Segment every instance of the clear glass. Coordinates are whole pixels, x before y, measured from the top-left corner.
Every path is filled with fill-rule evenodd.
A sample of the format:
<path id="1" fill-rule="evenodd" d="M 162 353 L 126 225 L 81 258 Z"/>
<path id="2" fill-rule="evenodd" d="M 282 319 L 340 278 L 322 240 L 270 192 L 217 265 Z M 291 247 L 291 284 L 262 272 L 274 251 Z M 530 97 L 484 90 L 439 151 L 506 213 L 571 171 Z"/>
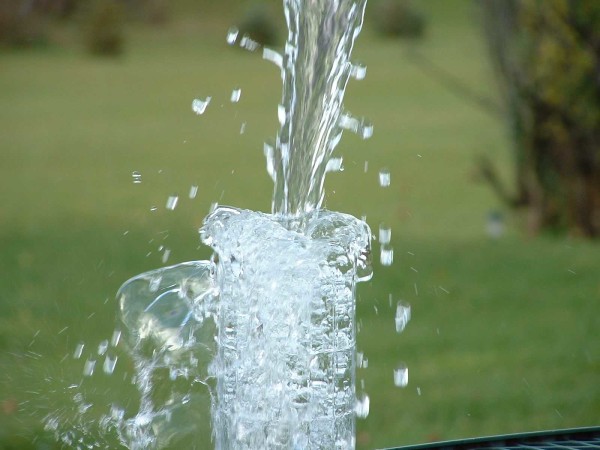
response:
<path id="1" fill-rule="evenodd" d="M 296 449 L 352 449 L 355 445 L 355 286 L 357 281 L 370 278 L 369 250 L 370 231 L 364 222 L 345 214 L 318 211 L 292 221 L 284 217 L 220 207 L 206 219 L 202 232 L 203 241 L 216 251 L 216 281 L 220 292 L 217 319 L 217 353 L 209 370 L 216 380 L 216 401 L 213 407 L 213 430 L 217 449 Z"/>

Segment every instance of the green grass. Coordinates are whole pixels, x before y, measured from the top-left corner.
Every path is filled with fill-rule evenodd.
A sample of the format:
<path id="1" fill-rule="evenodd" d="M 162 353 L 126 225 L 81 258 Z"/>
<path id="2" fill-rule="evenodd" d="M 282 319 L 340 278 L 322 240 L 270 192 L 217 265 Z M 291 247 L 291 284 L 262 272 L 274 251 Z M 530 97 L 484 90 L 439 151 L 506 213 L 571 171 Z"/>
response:
<path id="1" fill-rule="evenodd" d="M 280 81 L 276 69 L 256 55 L 233 50 L 223 42 L 233 11 L 214 7 L 209 15 L 176 16 L 166 28 L 150 29 L 138 26 L 129 31 L 127 55 L 117 61 L 88 58 L 73 42 L 70 30 L 60 32 L 67 46 L 0 54 L 0 375 L 0 448 L 55 448 L 39 422 L 48 411 L 74 408 L 67 385 L 81 380 L 82 362 L 66 357 L 82 339 L 90 349 L 111 335 L 116 319 L 115 290 L 129 277 L 161 265 L 159 245 L 172 248 L 170 263 L 208 257 L 209 251 L 198 246 L 197 229 L 213 201 L 252 209 L 269 210 L 271 187 L 262 158 L 262 142 L 275 133 Z M 373 34 L 368 22 L 355 48 L 355 57 L 369 66 L 366 80 L 349 84 L 346 103 L 349 110 L 372 120 L 376 132 L 369 142 L 347 134 L 338 148 L 346 170 L 327 179 L 327 208 L 366 216 L 374 231 L 382 221 L 392 225 L 395 263 L 390 267 L 375 266 L 375 278 L 359 288 L 359 348 L 369 358 L 369 367 L 356 375 L 371 398 L 371 414 L 357 424 L 359 448 L 385 447 L 443 439 L 598 424 L 600 409 L 600 319 L 599 245 L 560 237 L 525 238 L 518 230 L 518 219 L 507 220 L 507 234 L 495 242 L 484 235 L 487 211 L 502 208 L 487 188 L 472 181 L 473 160 L 481 153 L 497 158 L 508 175 L 509 147 L 502 124 L 427 77 L 405 57 L 407 48 L 398 42 L 381 40 Z M 431 29 L 417 49 L 477 91 L 494 99 L 494 84 L 470 1 L 438 0 L 426 3 Z M 92 398 L 129 398 L 132 389 L 115 377 L 97 376 L 84 387 Z M 412 321 L 403 334 L 395 333 L 393 315 L 398 298 L 412 303 Z M 393 369 L 401 360 L 409 364 L 410 380 L 406 389 L 393 386 Z M 213 97 L 205 116 L 194 116 L 190 107 L 193 97 Z M 391 168 L 392 184 L 385 190 L 377 185 L 377 170 L 385 166 Z M 175 192 L 182 197 L 176 211 L 165 211 L 166 198 Z M 242 87 L 241 103 L 233 105 L 227 99 L 234 87 Z M 196 200 L 186 198 L 191 184 L 200 186 Z M 142 183 L 134 186 L 130 172 L 141 171 Z"/>

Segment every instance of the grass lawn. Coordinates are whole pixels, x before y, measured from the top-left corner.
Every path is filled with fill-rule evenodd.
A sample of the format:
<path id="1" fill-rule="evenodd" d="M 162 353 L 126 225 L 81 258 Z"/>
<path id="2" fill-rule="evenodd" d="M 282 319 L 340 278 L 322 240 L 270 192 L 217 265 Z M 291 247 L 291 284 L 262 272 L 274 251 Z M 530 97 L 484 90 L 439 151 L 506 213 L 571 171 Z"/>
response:
<path id="1" fill-rule="evenodd" d="M 271 189 L 262 154 L 262 142 L 275 134 L 281 88 L 277 69 L 257 55 L 228 48 L 224 39 L 236 8 L 214 7 L 208 13 L 178 14 L 163 28 L 134 27 L 129 31 L 127 53 L 117 61 L 87 57 L 71 38 L 74 30 L 59 31 L 67 45 L 0 53 L 0 444 L 0 449 L 60 448 L 44 430 L 41 421 L 50 412 L 61 411 L 63 421 L 75 420 L 79 406 L 72 385 L 81 383 L 84 361 L 71 358 L 78 343 L 85 343 L 85 355 L 92 355 L 101 341 L 110 338 L 117 321 L 116 289 L 129 277 L 162 265 L 163 248 L 170 249 L 169 263 L 208 258 L 208 249 L 199 245 L 197 231 L 212 202 L 269 211 Z M 368 368 L 358 370 L 357 381 L 370 396 L 371 414 L 358 422 L 358 448 L 381 448 L 436 440 L 599 424 L 600 411 L 600 248 L 598 244 L 557 237 L 527 238 L 520 233 L 518 219 L 506 214 L 506 233 L 499 239 L 488 238 L 484 229 L 488 212 L 503 209 L 486 187 L 473 181 L 473 162 L 482 153 L 495 158 L 509 178 L 509 146 L 501 119 L 493 118 L 426 75 L 406 57 L 407 44 L 379 39 L 370 27 L 367 10 L 367 24 L 356 45 L 354 57 L 368 66 L 367 79 L 349 84 L 346 105 L 353 114 L 368 117 L 376 126 L 373 138 L 365 142 L 347 132 L 338 148 L 346 171 L 328 177 L 326 207 L 360 216 L 364 214 L 375 233 L 382 221 L 391 225 L 395 262 L 390 268 L 375 264 L 374 280 L 359 287 L 359 348 L 369 360 Z M 472 2 L 464 0 L 431 0 L 423 4 L 429 19 L 428 36 L 413 47 L 482 95 L 495 100 L 494 80 L 487 63 Z M 123 354 L 116 374 L 87 377 L 82 388 L 97 407 L 106 409 L 113 399 L 135 403 L 131 386 L 124 380 L 131 365 Z M 399 299 L 412 304 L 412 319 L 405 332 L 397 335 L 394 325 L 395 304 Z M 404 389 L 394 386 L 393 371 L 401 361 L 409 365 L 409 384 Z M 193 97 L 213 97 L 205 115 L 197 117 L 190 108 Z M 389 189 L 378 186 L 378 169 L 388 167 L 392 177 Z M 164 208 L 169 195 L 181 196 L 174 212 Z M 243 89 L 239 104 L 228 102 L 233 88 Z M 140 171 L 143 183 L 134 185 L 131 172 Z M 187 198 L 191 185 L 199 186 L 196 199 Z M 92 435 L 76 434 L 87 444 L 97 439 Z M 95 428 L 73 421 L 72 430 Z M 197 433 L 207 435 L 206 423 Z M 200 438 L 195 447 L 206 448 Z"/>

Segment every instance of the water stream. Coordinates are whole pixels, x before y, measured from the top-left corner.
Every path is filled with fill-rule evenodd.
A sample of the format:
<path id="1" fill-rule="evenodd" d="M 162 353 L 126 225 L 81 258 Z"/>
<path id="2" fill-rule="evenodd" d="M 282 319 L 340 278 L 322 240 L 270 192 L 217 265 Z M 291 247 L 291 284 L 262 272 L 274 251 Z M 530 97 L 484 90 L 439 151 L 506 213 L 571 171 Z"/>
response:
<path id="1" fill-rule="evenodd" d="M 344 130 L 350 130 L 367 139 L 372 133 L 372 126 L 364 120 L 353 117 L 343 109 L 343 95 L 350 77 L 363 78 L 365 69 L 350 63 L 351 48 L 361 29 L 366 0 L 284 0 L 288 34 L 283 55 L 263 48 L 263 56 L 279 65 L 283 84 L 282 101 L 278 108 L 280 126 L 274 146 L 264 145 L 268 172 L 274 183 L 272 214 L 219 206 L 205 219 L 200 231 L 201 241 L 215 250 L 211 261 L 192 261 L 144 273 L 126 281 L 117 293 L 125 343 L 134 365 L 133 381 L 140 395 L 135 414 L 114 403 L 100 421 L 100 427 L 117 435 L 121 444 L 131 449 L 161 448 L 176 444 L 182 436 L 194 433 L 206 404 L 210 402 L 213 443 L 217 449 L 352 449 L 355 445 L 355 415 L 364 415 L 365 401 L 357 407 L 355 380 L 356 354 L 355 283 L 370 279 L 370 230 L 365 222 L 346 214 L 322 210 L 325 174 L 340 167 L 341 159 L 331 158 Z M 199 115 L 208 105 L 209 99 L 194 102 L 193 109 Z M 227 42 L 234 43 L 237 36 L 229 34 Z"/>

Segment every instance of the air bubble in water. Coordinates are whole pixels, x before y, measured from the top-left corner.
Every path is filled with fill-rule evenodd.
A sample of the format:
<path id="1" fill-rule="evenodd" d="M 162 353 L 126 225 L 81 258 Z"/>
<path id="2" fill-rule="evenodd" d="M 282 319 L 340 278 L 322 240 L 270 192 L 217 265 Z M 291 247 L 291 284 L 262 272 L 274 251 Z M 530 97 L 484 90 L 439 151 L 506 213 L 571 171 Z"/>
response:
<path id="1" fill-rule="evenodd" d="M 99 345 L 97 351 L 98 355 L 104 355 L 106 352 L 108 348 L 108 340 L 103 340 Z"/>
<path id="2" fill-rule="evenodd" d="M 391 228 L 385 224 L 381 223 L 379 229 L 379 240 L 380 244 L 389 244 L 391 240 Z"/>
<path id="3" fill-rule="evenodd" d="M 235 27 L 231 27 L 228 31 L 227 33 L 226 40 L 229 45 L 234 45 L 237 39 L 239 33 L 239 29 Z"/>
<path id="4" fill-rule="evenodd" d="M 173 210 L 176 208 L 178 201 L 178 196 L 176 195 L 172 195 L 168 197 L 166 204 L 166 208 L 169 210 Z"/>
<path id="5" fill-rule="evenodd" d="M 369 414 L 370 405 L 370 401 L 369 396 L 365 393 L 359 393 L 356 398 L 355 409 L 356 417 L 365 419 Z"/>
<path id="6" fill-rule="evenodd" d="M 111 418 L 118 422 L 119 422 L 123 419 L 125 412 L 122 408 L 120 408 L 116 405 L 112 404 L 110 408 L 110 414 Z"/>
<path id="7" fill-rule="evenodd" d="M 103 365 L 103 369 L 104 373 L 109 374 L 109 375 L 113 373 L 118 359 L 119 358 L 115 355 L 107 354 L 104 361 Z"/>
<path id="8" fill-rule="evenodd" d="M 387 244 L 385 244 L 381 246 L 380 253 L 380 261 L 381 265 L 385 266 L 389 266 L 392 265 L 393 261 L 393 247 L 392 247 Z"/>
<path id="9" fill-rule="evenodd" d="M 192 199 L 196 198 L 198 191 L 198 187 L 197 185 L 193 185 L 190 187 L 189 194 L 189 198 Z"/>
<path id="10" fill-rule="evenodd" d="M 192 110 L 198 115 L 200 115 L 204 113 L 207 107 L 211 100 L 211 96 L 207 96 L 205 100 L 198 99 L 194 99 L 192 103 Z"/>
<path id="11" fill-rule="evenodd" d="M 118 344 L 120 340 L 121 336 L 121 331 L 117 329 L 115 331 L 114 329 L 111 339 L 111 346 L 116 347 Z"/>
<path id="12" fill-rule="evenodd" d="M 391 178 L 389 170 L 386 168 L 384 168 L 379 171 L 379 182 L 380 186 L 384 187 L 388 187 L 390 184 Z"/>
<path id="13" fill-rule="evenodd" d="M 96 361 L 97 360 L 89 359 L 85 362 L 84 366 L 83 375 L 87 377 L 91 376 L 93 374 L 95 367 Z"/>
<path id="14" fill-rule="evenodd" d="M 399 387 L 406 387 L 408 383 L 408 368 L 405 363 L 400 362 L 394 370 L 394 384 Z"/>
<path id="15" fill-rule="evenodd" d="M 75 359 L 79 359 L 81 356 L 85 345 L 83 342 L 79 342 L 76 347 L 73 354 L 73 358 Z"/>
<path id="16" fill-rule="evenodd" d="M 239 102 L 241 95 L 241 89 L 237 88 L 235 90 L 234 88 L 231 94 L 230 100 L 232 103 L 236 103 Z"/>
<path id="17" fill-rule="evenodd" d="M 410 320 L 411 316 L 411 308 L 410 304 L 402 302 L 398 302 L 396 310 L 395 318 L 395 322 L 396 330 L 399 333 L 403 331 Z"/>
<path id="18" fill-rule="evenodd" d="M 142 176 L 140 172 L 138 171 L 133 171 L 132 174 L 133 183 L 136 184 L 140 184 L 142 181 Z"/>

